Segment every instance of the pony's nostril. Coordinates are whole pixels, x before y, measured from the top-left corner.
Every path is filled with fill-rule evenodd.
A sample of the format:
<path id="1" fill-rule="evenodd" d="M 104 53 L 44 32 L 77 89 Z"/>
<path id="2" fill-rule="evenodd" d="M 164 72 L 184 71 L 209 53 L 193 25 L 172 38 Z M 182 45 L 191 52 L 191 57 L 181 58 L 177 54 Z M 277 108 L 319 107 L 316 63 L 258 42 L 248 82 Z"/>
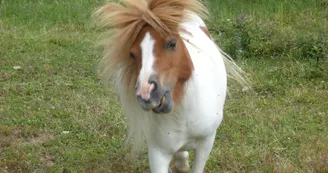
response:
<path id="1" fill-rule="evenodd" d="M 149 81 L 149 82 L 152 86 L 153 84 L 152 90 L 149 92 L 151 93 L 155 92 L 157 90 L 158 86 L 157 82 L 154 80 Z"/>

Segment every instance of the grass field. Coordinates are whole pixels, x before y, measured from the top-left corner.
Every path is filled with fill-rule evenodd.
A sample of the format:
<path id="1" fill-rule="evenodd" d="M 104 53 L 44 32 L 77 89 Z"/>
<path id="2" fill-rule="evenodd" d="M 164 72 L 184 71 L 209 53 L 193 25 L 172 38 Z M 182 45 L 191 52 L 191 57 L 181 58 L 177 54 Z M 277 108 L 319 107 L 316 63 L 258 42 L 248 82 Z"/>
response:
<path id="1" fill-rule="evenodd" d="M 27 1 L 23 0 L 0 0 L 0 7 L 0 126 L 0 172 L 65 172 L 149 172 L 146 152 L 142 155 L 138 164 L 125 158 L 127 150 L 123 147 L 125 124 L 116 96 L 111 89 L 104 90 L 96 74 L 96 67 L 101 54 L 100 50 L 93 47 L 95 39 L 99 33 L 91 23 L 90 16 L 92 11 L 103 2 L 94 0 L 72 0 L 68 1 L 50 0 Z M 207 21 L 210 32 L 222 49 L 229 53 L 248 74 L 252 81 L 253 92 L 243 92 L 237 87 L 230 87 L 230 95 L 226 103 L 225 116 L 222 126 L 218 129 L 215 144 L 206 168 L 206 172 L 319 172 L 328 172 L 328 0 L 322 0 L 249 0 L 245 1 L 231 0 L 208 0 L 211 16 Z"/>

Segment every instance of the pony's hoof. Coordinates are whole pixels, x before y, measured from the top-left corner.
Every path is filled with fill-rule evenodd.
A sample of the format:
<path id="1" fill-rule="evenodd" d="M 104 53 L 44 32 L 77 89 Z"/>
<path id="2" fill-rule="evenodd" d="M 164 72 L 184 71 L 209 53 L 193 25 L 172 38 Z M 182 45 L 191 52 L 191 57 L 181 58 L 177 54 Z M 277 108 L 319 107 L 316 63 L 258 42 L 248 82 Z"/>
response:
<path id="1" fill-rule="evenodd" d="M 180 162 L 176 163 L 175 168 L 175 169 L 177 172 L 178 173 L 188 173 L 190 169 L 189 164 L 188 162 L 180 163 L 182 162 L 178 163 Z"/>

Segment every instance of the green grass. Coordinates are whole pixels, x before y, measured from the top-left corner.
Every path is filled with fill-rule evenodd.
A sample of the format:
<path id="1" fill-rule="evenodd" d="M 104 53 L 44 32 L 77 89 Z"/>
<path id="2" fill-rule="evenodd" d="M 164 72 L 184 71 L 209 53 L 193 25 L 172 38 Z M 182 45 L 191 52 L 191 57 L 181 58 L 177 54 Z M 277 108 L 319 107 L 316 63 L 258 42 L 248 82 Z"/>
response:
<path id="1" fill-rule="evenodd" d="M 149 172 L 146 152 L 141 157 L 139 164 L 125 158 L 127 151 L 123 146 L 125 131 L 125 124 L 116 96 L 111 89 L 105 91 L 96 74 L 96 67 L 101 55 L 100 51 L 93 46 L 99 32 L 91 25 L 90 13 L 103 2 L 90 0 L 52 1 L 25 1 L 21 0 L 5 1 L 1 0 L 0 5 L 0 143 L 0 172 Z M 211 33 L 220 46 L 235 58 L 252 79 L 253 92 L 243 93 L 240 88 L 230 88 L 231 96 L 227 99 L 224 122 L 217 132 L 217 139 L 206 168 L 207 172 L 328 172 L 328 42 L 328 0 L 306 0 L 302 1 L 290 0 L 246 1 L 210 0 L 208 5 L 212 14 L 207 21 Z M 12 69 L 15 66 L 22 66 L 19 70 Z"/>

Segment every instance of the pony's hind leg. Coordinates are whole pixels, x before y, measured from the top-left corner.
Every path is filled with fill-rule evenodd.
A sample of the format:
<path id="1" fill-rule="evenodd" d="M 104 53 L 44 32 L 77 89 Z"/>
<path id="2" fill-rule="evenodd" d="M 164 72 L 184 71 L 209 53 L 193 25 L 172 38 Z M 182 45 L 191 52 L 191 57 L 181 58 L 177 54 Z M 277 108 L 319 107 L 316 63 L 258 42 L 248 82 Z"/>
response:
<path id="1" fill-rule="evenodd" d="M 174 164 L 175 170 L 179 173 L 185 173 L 189 172 L 189 155 L 188 151 L 182 151 L 175 153 L 174 158 Z"/>

